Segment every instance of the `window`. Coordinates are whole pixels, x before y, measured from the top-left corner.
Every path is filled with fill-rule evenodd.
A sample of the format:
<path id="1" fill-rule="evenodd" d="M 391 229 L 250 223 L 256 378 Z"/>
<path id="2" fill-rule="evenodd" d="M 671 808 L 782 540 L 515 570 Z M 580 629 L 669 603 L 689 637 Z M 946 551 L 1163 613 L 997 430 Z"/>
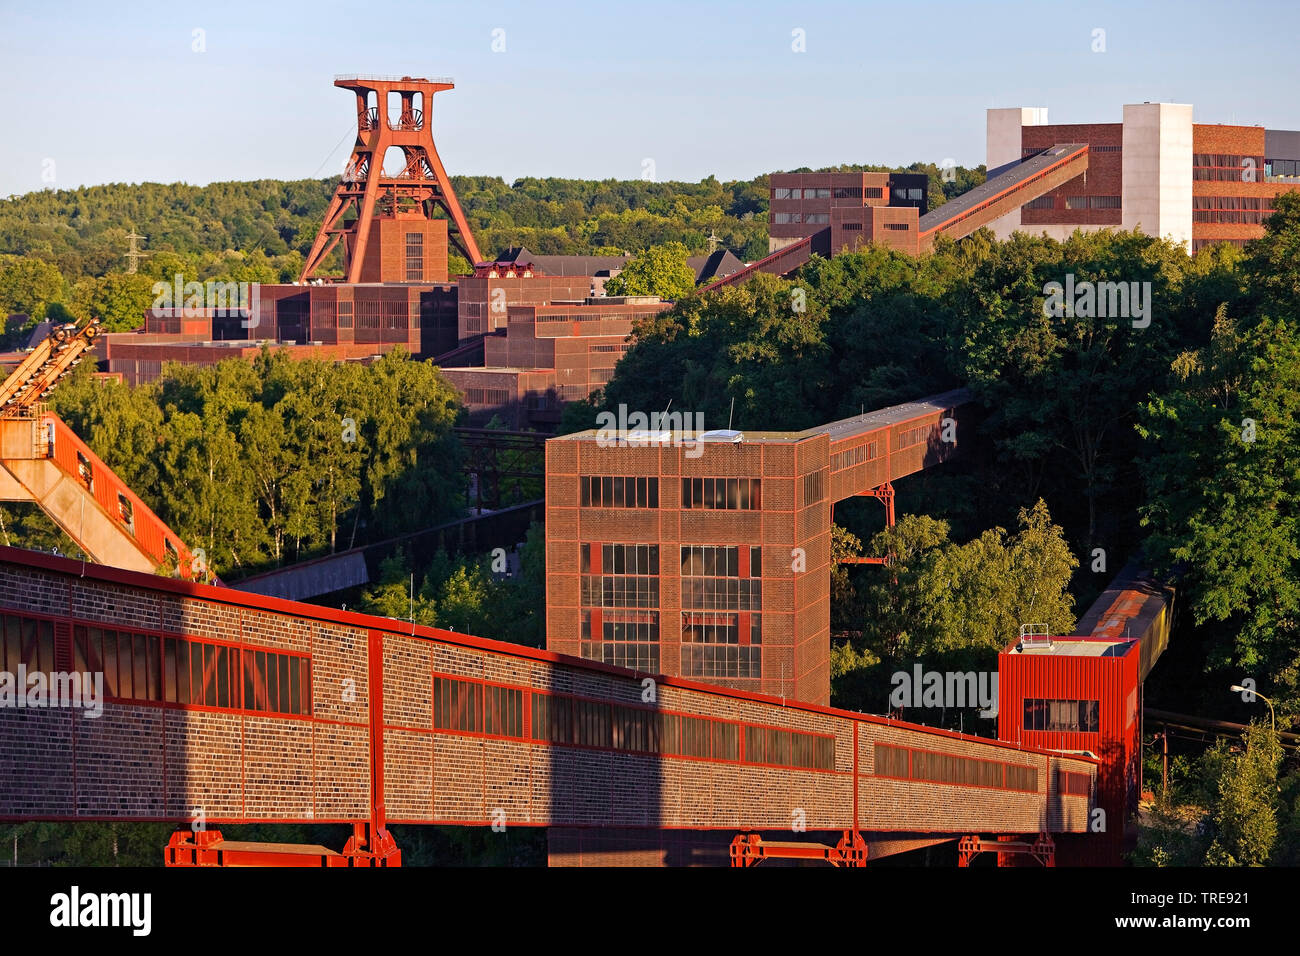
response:
<path id="1" fill-rule="evenodd" d="M 790 188 L 786 187 L 772 189 L 772 199 L 777 200 L 786 200 L 791 198 L 790 194 L 791 192 Z"/>
<path id="2" fill-rule="evenodd" d="M 435 729 L 442 729 L 473 733 L 482 732 L 483 726 L 482 712 L 483 685 L 475 682 L 439 677 L 434 677 L 433 713 Z"/>
<path id="3" fill-rule="evenodd" d="M 1088 197 L 1084 196 L 1068 196 L 1066 199 L 1066 210 L 1079 210 L 1088 208 Z"/>
<path id="4" fill-rule="evenodd" d="M 890 231 L 908 231 L 910 227 L 907 223 L 883 223 L 883 229 Z"/>
<path id="5" fill-rule="evenodd" d="M 846 231 L 862 231 L 863 227 L 861 223 L 843 223 L 841 228 Z"/>
<path id="6" fill-rule="evenodd" d="M 909 188 L 907 191 L 907 198 L 911 201 L 918 201 L 923 199 L 924 195 L 924 190 L 920 188 Z"/>
<path id="7" fill-rule="evenodd" d="M 1064 771 L 1059 771 L 1058 786 L 1059 792 L 1065 795 L 1086 797 L 1090 795 L 1091 789 L 1091 779 L 1089 774 Z"/>
<path id="8" fill-rule="evenodd" d="M 1023 703 L 1024 731 L 1099 733 L 1099 701 L 1077 700 L 1025 699 Z"/>
<path id="9" fill-rule="evenodd" d="M 246 710 L 303 716 L 311 716 L 311 687 L 310 660 L 304 656 L 246 648 L 243 651 L 244 704 Z"/>
<path id="10" fill-rule="evenodd" d="M 812 213 L 805 216 L 805 222 L 815 224 L 823 224 L 828 223 L 830 218 L 828 213 Z"/>
<path id="11" fill-rule="evenodd" d="M 0 637 L 0 670 L 15 675 L 21 665 L 25 665 L 29 671 L 53 672 L 55 668 L 53 622 L 41 620 L 10 614 L 3 617 L 3 633 Z M 83 671 L 93 668 L 77 668 Z"/>
<path id="12" fill-rule="evenodd" d="M 421 281 L 424 277 L 424 237 L 422 233 L 405 233 L 405 281 Z"/>
<path id="13" fill-rule="evenodd" d="M 819 470 L 802 476 L 803 504 L 807 506 L 822 501 L 825 497 L 825 470 Z"/>
<path id="14" fill-rule="evenodd" d="M 471 405 L 480 405 L 493 406 L 504 405 L 510 401 L 510 392 L 506 389 L 499 389 L 470 387 L 466 389 L 466 404 Z"/>
<path id="15" fill-rule="evenodd" d="M 877 441 L 871 441 L 847 450 L 834 454 L 831 459 L 831 470 L 836 471 L 862 464 L 878 458 Z"/>
<path id="16" fill-rule="evenodd" d="M 570 698 L 532 693 L 532 739 L 570 745 L 575 741 L 572 710 L 572 702 Z"/>
<path id="17" fill-rule="evenodd" d="M 760 479 L 744 478 L 681 478 L 682 508 L 695 508 L 736 510 L 757 510 L 761 509 Z"/>
<path id="18" fill-rule="evenodd" d="M 773 764 L 811 769 L 834 770 L 834 738 L 777 728 L 748 725 L 745 729 L 745 761 L 751 763 Z"/>
<path id="19" fill-rule="evenodd" d="M 337 321 L 339 329 L 351 329 L 353 325 L 353 303 L 350 301 L 339 301 L 337 308 Z"/>
<path id="20" fill-rule="evenodd" d="M 862 199 L 863 191 L 861 187 L 835 187 L 832 191 L 832 197 L 836 199 Z"/>
<path id="21" fill-rule="evenodd" d="M 910 775 L 909 750 L 906 748 L 877 744 L 874 746 L 875 766 L 875 775 L 908 779 Z"/>
<path id="22" fill-rule="evenodd" d="M 883 193 L 883 187 L 863 187 L 863 194 L 864 198 L 872 198 L 879 199 L 884 198 Z"/>
<path id="23" fill-rule="evenodd" d="M 933 426 L 925 425 L 907 429 L 898 433 L 897 444 L 895 450 L 900 450 L 927 442 L 929 435 L 933 430 Z"/>
<path id="24" fill-rule="evenodd" d="M 831 197 L 831 192 L 830 188 L 819 188 L 812 189 L 804 189 L 804 199 L 827 199 Z"/>
<path id="25" fill-rule="evenodd" d="M 119 492 L 117 495 L 120 517 L 128 532 L 134 535 L 133 511 L 132 502 L 123 494 Z"/>
<path id="26" fill-rule="evenodd" d="M 659 479 L 654 477 L 589 476 L 581 476 L 580 481 L 581 506 L 627 508 L 658 508 Z"/>
<path id="27" fill-rule="evenodd" d="M 89 459 L 81 452 L 77 450 L 76 455 L 78 474 L 88 490 L 94 492 L 93 471 Z"/>
<path id="28" fill-rule="evenodd" d="M 1023 210 L 1049 210 L 1055 208 L 1055 197 L 1049 195 L 1039 197 L 1023 205 Z"/>

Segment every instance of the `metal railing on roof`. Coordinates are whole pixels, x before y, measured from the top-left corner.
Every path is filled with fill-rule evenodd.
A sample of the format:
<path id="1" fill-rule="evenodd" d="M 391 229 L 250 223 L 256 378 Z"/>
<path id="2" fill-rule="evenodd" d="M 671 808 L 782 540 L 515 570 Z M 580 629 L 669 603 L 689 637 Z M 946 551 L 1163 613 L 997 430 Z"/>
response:
<path id="1" fill-rule="evenodd" d="M 421 83 L 454 84 L 454 79 L 448 76 L 438 77 L 422 77 L 368 74 L 338 74 L 333 77 L 336 82 L 344 81 L 398 83 L 407 81 Z"/>

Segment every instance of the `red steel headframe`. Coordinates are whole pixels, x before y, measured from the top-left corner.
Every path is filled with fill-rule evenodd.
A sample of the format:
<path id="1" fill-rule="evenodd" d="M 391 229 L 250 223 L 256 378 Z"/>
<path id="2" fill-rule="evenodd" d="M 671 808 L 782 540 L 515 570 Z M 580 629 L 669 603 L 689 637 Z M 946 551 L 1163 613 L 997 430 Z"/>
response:
<path id="1" fill-rule="evenodd" d="M 397 207 L 418 207 L 430 220 L 438 206 L 449 216 L 449 240 L 469 261 L 471 267 L 481 260 L 479 250 L 433 141 L 431 130 L 432 98 L 436 92 L 455 88 L 449 79 L 347 76 L 336 78 L 335 86 L 353 91 L 357 98 L 358 132 L 349 162 L 326 212 L 322 225 L 300 275 L 300 281 L 309 280 L 341 239 L 345 240 L 345 282 L 359 283 L 377 202 L 383 201 Z M 390 147 L 400 148 L 405 158 L 404 170 L 392 177 L 383 174 L 384 155 Z M 400 96 L 401 114 L 395 121 L 388 116 L 389 93 Z M 415 95 L 420 94 L 420 108 L 415 107 Z M 355 211 L 353 220 L 344 216 Z M 373 106 L 368 98 L 374 93 Z"/>

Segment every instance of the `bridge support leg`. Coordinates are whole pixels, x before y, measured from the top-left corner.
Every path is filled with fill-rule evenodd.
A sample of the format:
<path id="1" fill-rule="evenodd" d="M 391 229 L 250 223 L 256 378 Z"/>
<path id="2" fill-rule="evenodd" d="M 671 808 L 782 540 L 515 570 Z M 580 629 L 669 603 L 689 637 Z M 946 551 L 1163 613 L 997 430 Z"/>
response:
<path id="1" fill-rule="evenodd" d="M 968 867 L 976 856 L 982 853 L 991 852 L 997 854 L 997 866 L 1011 866 L 1016 856 L 1024 856 L 1046 867 L 1055 867 L 1055 850 L 1054 841 L 1050 833 L 1039 832 L 1031 842 L 1014 836 L 1001 836 L 994 840 L 987 840 L 977 835 L 962 836 L 958 844 L 958 867 Z"/>
<path id="2" fill-rule="evenodd" d="M 256 843 L 225 840 L 219 830 L 196 831 L 178 830 L 173 833 L 165 850 L 165 866 L 171 867 L 273 866 L 278 867 L 401 867 L 401 852 L 387 829 L 358 822 L 342 853 L 314 845 Z"/>
<path id="3" fill-rule="evenodd" d="M 861 867 L 866 865 L 869 848 L 857 830 L 845 830 L 835 846 L 810 842 L 764 841 L 759 833 L 741 833 L 734 838 L 730 846 L 731 866 L 736 867 L 754 866 L 766 859 L 778 859 L 822 860 L 836 867 Z"/>

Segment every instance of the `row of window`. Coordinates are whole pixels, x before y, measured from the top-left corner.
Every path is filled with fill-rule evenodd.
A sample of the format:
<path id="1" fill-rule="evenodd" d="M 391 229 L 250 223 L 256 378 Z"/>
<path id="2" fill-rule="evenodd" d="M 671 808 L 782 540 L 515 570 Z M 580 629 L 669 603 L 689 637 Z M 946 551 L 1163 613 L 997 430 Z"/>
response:
<path id="1" fill-rule="evenodd" d="M 223 645 L 193 640 L 94 627 L 77 626 L 74 631 L 74 670 L 104 674 L 104 694 L 111 699 L 170 703 L 303 716 L 311 715 L 311 662 L 307 656 Z"/>
<path id="2" fill-rule="evenodd" d="M 1038 773 L 1036 768 L 1018 764 L 964 757 L 925 750 L 880 744 L 874 744 L 875 776 L 921 781 L 929 783 L 942 783 L 1030 792 L 1036 792 L 1038 788 Z"/>
<path id="3" fill-rule="evenodd" d="M 587 543 L 581 547 L 581 562 L 580 569 L 582 573 L 648 575 L 657 575 L 659 571 L 659 545 L 611 544 Z"/>
<path id="4" fill-rule="evenodd" d="M 1264 165 L 1264 157 L 1246 156 L 1235 154 L 1193 154 L 1193 168 L 1233 168 L 1238 172 L 1253 165 L 1256 169 Z"/>
<path id="5" fill-rule="evenodd" d="M 807 188 L 774 188 L 772 192 L 772 198 L 776 200 L 798 199 L 824 199 L 831 198 L 831 189 L 826 187 L 811 187 Z M 841 190 L 836 189 L 837 196 Z"/>
<path id="6" fill-rule="evenodd" d="M 684 577 L 759 577 L 761 567 L 761 548 L 757 546 L 750 546 L 748 557 L 748 567 L 743 573 L 740 564 L 741 552 L 738 546 L 698 546 L 692 545 L 680 547 L 680 573 Z"/>
<path id="7" fill-rule="evenodd" d="M 1262 212 L 1254 211 L 1211 210 L 1207 211 L 1194 211 L 1192 220 L 1196 223 L 1241 224 L 1260 224 L 1271 215 L 1271 211 Z"/>
<path id="8" fill-rule="evenodd" d="M 760 763 L 820 770 L 834 770 L 835 738 L 803 732 L 687 716 L 561 695 L 538 694 L 518 688 L 486 686 L 476 681 L 439 677 L 434 680 L 433 716 L 435 729 L 463 733 L 483 733 L 553 744 L 617 749 L 630 752 L 704 758 L 733 762 Z M 531 718 L 529 727 L 524 726 L 525 711 Z"/>
<path id="9" fill-rule="evenodd" d="M 759 510 L 761 506 L 761 480 L 756 478 L 681 478 L 681 507 L 690 509 L 694 508 L 736 510 Z"/>
<path id="10" fill-rule="evenodd" d="M 688 509 L 761 510 L 761 478 L 681 478 L 681 507 Z M 580 476 L 580 504 L 585 507 L 618 508 L 659 508 L 659 479 L 654 477 L 609 476 Z"/>
<path id="11" fill-rule="evenodd" d="M 906 231 L 910 230 L 910 226 L 908 223 L 896 222 L 887 222 L 883 224 L 884 230 L 891 231 Z"/>
<path id="12" fill-rule="evenodd" d="M 583 476 L 579 478 L 581 505 L 585 507 L 657 508 L 659 503 L 659 479 L 654 477 L 595 476 Z"/>
<path id="13" fill-rule="evenodd" d="M 935 426 L 929 425 L 922 425 L 899 432 L 895 451 L 927 442 L 930 434 Z"/>
<path id="14" fill-rule="evenodd" d="M 1099 733 L 1099 700 L 1072 700 L 1024 699 L 1023 704 L 1023 730 L 1031 731 Z"/>
<path id="15" fill-rule="evenodd" d="M 466 394 L 466 404 L 471 405 L 481 405 L 496 406 L 503 405 L 509 402 L 512 394 L 506 389 L 470 387 L 465 390 Z"/>
<path id="16" fill-rule="evenodd" d="M 1122 209 L 1122 196 L 1066 196 L 1065 208 L 1069 210 L 1098 209 Z"/>
<path id="17" fill-rule="evenodd" d="M 831 459 L 831 471 L 837 471 L 868 462 L 878 457 L 877 442 L 871 441 L 850 449 L 834 454 Z"/>
<path id="18" fill-rule="evenodd" d="M 705 678 L 761 678 L 761 648 L 753 646 L 719 645 L 684 645 L 681 649 L 681 664 L 683 676 Z"/>
<path id="19" fill-rule="evenodd" d="M 1268 159 L 1265 164 L 1265 176 L 1293 177 L 1300 176 L 1300 159 Z"/>
<path id="20" fill-rule="evenodd" d="M 78 673 L 103 674 L 103 694 L 110 700 L 198 705 L 250 711 L 308 716 L 311 712 L 311 661 L 305 656 L 237 647 L 142 632 L 77 625 L 72 632 L 72 668 Z M 15 674 L 21 664 L 32 672 L 50 673 L 60 670 L 55 659 L 54 627 L 51 621 L 10 614 L 3 617 L 0 639 L 0 670 Z"/>
<path id="21" fill-rule="evenodd" d="M 581 601 L 583 607 L 620 608 L 638 608 L 653 609 L 659 607 L 659 576 L 621 575 L 583 575 L 581 579 Z"/>
<path id="22" fill-rule="evenodd" d="M 712 610 L 761 610 L 761 579 L 756 576 L 751 578 L 721 577 L 683 577 L 681 584 L 681 607 L 685 609 Z"/>
<path id="23" fill-rule="evenodd" d="M 774 212 L 773 217 L 774 224 L 794 224 L 803 223 L 824 224 L 829 223 L 829 213 L 810 213 L 806 214 L 798 213 Z"/>
<path id="24" fill-rule="evenodd" d="M 1197 210 L 1270 210 L 1271 198 L 1232 196 L 1194 196 L 1192 209 Z"/>
<path id="25" fill-rule="evenodd" d="M 580 654 L 584 658 L 644 672 L 660 673 L 660 656 L 658 643 L 643 642 L 583 641 L 580 647 Z"/>
<path id="26" fill-rule="evenodd" d="M 743 623 L 747 617 L 749 622 L 743 628 L 749 639 L 743 643 L 750 645 L 761 645 L 761 614 L 755 613 L 743 615 L 736 613 L 703 613 L 692 611 L 682 613 L 682 641 L 686 643 L 740 645 Z"/>
<path id="27" fill-rule="evenodd" d="M 659 612 L 655 610 L 613 609 L 598 609 L 593 616 L 593 609 L 584 609 L 581 614 L 581 639 L 594 643 L 601 641 L 651 643 L 657 645 L 659 638 Z M 593 621 L 599 617 L 599 629 L 593 633 Z M 635 668 L 657 670 L 657 665 L 653 668 Z M 594 655 L 591 659 L 604 659 Z M 613 660 L 606 663 L 618 663 Z M 588 656 L 584 651 L 582 656 Z"/>

